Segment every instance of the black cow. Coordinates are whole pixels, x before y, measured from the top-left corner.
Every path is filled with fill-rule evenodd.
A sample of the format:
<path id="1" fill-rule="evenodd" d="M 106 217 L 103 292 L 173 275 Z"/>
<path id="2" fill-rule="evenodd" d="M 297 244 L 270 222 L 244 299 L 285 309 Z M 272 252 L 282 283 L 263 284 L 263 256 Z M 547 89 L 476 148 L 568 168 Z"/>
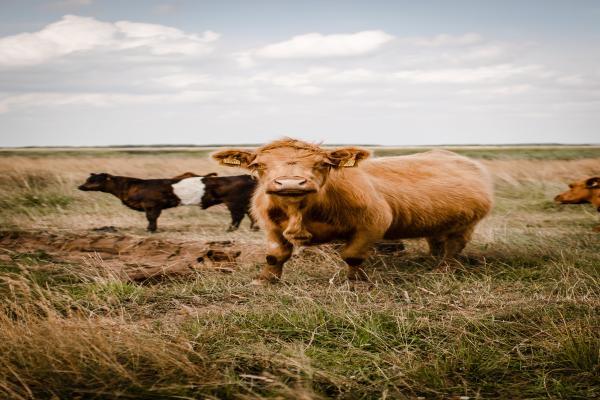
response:
<path id="1" fill-rule="evenodd" d="M 250 212 L 250 204 L 253 193 L 256 186 L 256 179 L 249 175 L 240 175 L 236 176 L 229 176 L 223 177 L 209 176 L 201 178 L 204 185 L 204 193 L 201 200 L 201 207 L 205 209 L 214 205 L 224 203 L 230 211 L 232 220 L 231 224 L 227 231 L 233 231 L 238 229 L 244 215 L 248 215 L 251 222 L 251 230 L 258 230 L 256 223 Z"/>

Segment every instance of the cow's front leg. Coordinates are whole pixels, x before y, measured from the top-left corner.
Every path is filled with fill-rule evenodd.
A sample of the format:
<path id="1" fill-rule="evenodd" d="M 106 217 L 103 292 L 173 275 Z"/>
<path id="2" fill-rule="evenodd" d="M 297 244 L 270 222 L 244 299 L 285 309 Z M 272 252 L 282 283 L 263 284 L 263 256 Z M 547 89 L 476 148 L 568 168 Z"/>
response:
<path id="1" fill-rule="evenodd" d="M 381 235 L 375 234 L 372 232 L 364 232 L 358 231 L 353 237 L 344 247 L 341 252 L 341 258 L 345 261 L 348 266 L 348 279 L 353 281 L 360 280 L 369 280 L 362 266 L 363 263 L 370 253 L 377 240 L 381 239 Z"/>
<path id="2" fill-rule="evenodd" d="M 157 228 L 157 220 L 160 215 L 162 210 L 160 208 L 156 207 L 151 207 L 153 208 L 146 208 L 145 212 L 148 221 L 148 225 L 147 230 L 152 233 L 156 232 Z"/>
<path id="3" fill-rule="evenodd" d="M 291 257 L 293 249 L 293 245 L 289 242 L 278 232 L 270 231 L 267 236 L 268 240 L 267 245 L 268 246 L 266 260 L 266 265 L 264 265 L 258 277 L 252 282 L 256 284 L 271 283 L 279 281 L 281 278 L 283 266 L 287 260 Z"/>

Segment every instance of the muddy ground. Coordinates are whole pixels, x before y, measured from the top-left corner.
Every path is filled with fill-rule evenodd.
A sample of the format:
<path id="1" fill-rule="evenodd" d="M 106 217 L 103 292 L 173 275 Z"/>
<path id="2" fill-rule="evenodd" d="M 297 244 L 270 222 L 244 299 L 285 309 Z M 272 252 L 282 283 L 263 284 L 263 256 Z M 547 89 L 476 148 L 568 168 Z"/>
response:
<path id="1" fill-rule="evenodd" d="M 50 262 L 79 263 L 92 259 L 102 259 L 101 264 L 119 276 L 133 280 L 142 280 L 164 276 L 183 275 L 209 269 L 215 269 L 222 272 L 234 272 L 240 257 L 246 262 L 258 261 L 260 254 L 256 246 L 228 241 L 192 241 L 168 239 L 149 236 L 144 237 L 118 233 L 113 227 L 98 230 L 77 232 L 43 231 L 30 230 L 26 231 L 0 231 L 0 250 L 5 258 L 9 257 L 13 254 L 36 254 Z"/>

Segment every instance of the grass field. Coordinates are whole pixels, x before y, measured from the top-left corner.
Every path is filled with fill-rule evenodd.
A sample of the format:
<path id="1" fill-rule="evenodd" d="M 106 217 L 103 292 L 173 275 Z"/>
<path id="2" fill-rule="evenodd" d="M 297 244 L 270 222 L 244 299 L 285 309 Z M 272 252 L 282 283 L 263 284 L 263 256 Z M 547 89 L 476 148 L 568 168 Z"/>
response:
<path id="1" fill-rule="evenodd" d="M 370 259 L 368 270 L 374 285 L 351 286 L 344 280 L 344 264 L 330 247 L 304 249 L 285 266 L 283 283 L 262 288 L 248 285 L 261 266 L 263 233 L 249 231 L 247 219 L 237 233 L 225 233 L 230 214 L 224 209 L 179 208 L 165 211 L 159 220 L 159 234 L 146 234 L 144 215 L 125 208 L 114 196 L 75 190 L 91 171 L 142 177 L 169 177 L 186 171 L 236 173 L 219 167 L 206 158 L 208 151 L 91 151 L 6 150 L 0 158 L 0 398 L 20 399 L 125 398 L 230 398 L 457 399 L 462 396 L 485 399 L 591 399 L 600 397 L 600 236 L 591 229 L 600 222 L 597 211 L 588 205 L 558 206 L 551 199 L 572 180 L 600 174 L 600 148 L 531 148 L 459 148 L 455 150 L 483 160 L 495 177 L 496 205 L 492 215 L 482 222 L 466 251 L 465 264 L 453 273 L 437 273 L 423 241 L 406 241 L 407 249 L 401 256 L 377 255 Z M 165 251 L 174 243 L 197 244 L 212 240 L 232 240 L 244 250 L 232 275 L 202 267 L 189 274 L 142 282 L 129 281 L 120 271 L 149 264 L 148 248 L 130 246 L 117 256 L 73 247 L 75 242 L 91 244 L 108 237 L 152 242 Z M 402 154 L 405 149 L 375 149 L 377 155 Z M 97 233 L 91 229 L 104 226 L 116 226 L 118 233 Z"/>

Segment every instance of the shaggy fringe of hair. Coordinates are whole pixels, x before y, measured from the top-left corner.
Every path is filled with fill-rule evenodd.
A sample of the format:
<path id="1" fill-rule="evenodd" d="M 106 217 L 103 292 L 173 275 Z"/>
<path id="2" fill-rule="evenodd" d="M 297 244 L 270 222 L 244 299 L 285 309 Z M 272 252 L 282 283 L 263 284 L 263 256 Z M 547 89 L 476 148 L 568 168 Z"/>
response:
<path id="1" fill-rule="evenodd" d="M 257 152 L 262 152 L 286 147 L 295 149 L 304 150 L 310 151 L 316 153 L 323 153 L 326 151 L 320 147 L 321 143 L 315 143 L 315 144 L 287 137 L 274 141 L 263 146 L 257 149 Z"/>

